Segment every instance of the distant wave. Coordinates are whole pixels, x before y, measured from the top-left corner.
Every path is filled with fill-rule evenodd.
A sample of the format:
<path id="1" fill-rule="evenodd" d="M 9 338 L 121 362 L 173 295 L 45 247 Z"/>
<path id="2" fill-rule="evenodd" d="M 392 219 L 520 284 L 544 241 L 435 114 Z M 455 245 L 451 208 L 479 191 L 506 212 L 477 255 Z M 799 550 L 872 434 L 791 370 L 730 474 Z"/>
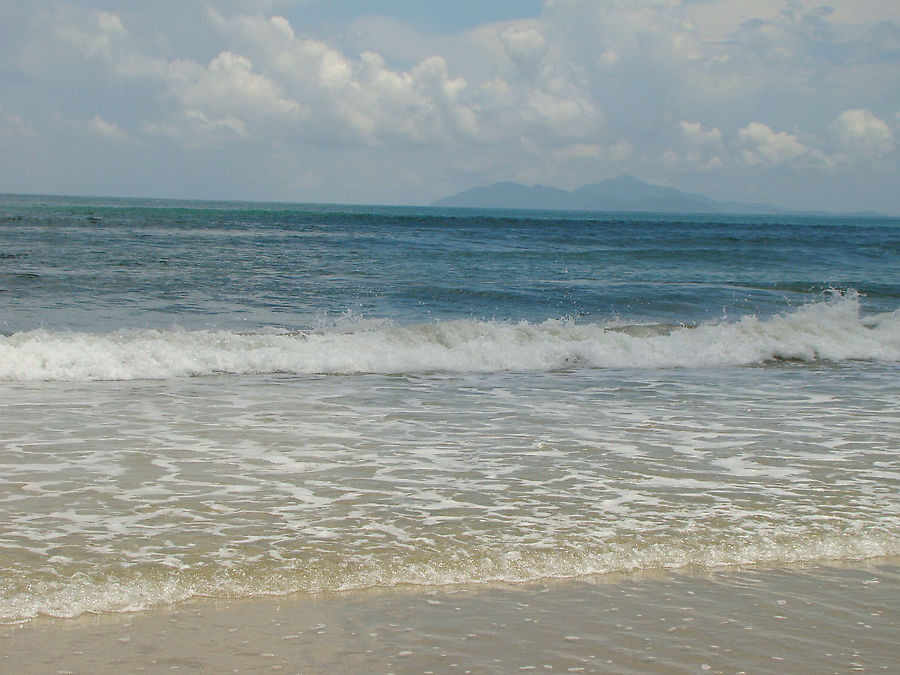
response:
<path id="1" fill-rule="evenodd" d="M 550 319 L 541 323 L 459 320 L 404 326 L 385 321 L 358 321 L 327 330 L 290 334 L 245 334 L 225 331 L 131 330 L 102 334 L 37 330 L 0 337 L 0 381 L 54 381 L 159 379 L 220 374 L 340 374 L 373 373 L 394 374 L 565 370 L 575 368 L 701 368 L 760 364 L 780 359 L 841 362 L 851 360 L 900 362 L 900 311 L 861 317 L 857 293 L 846 292 L 765 320 L 748 315 L 740 319 L 696 326 L 626 326 Z"/>

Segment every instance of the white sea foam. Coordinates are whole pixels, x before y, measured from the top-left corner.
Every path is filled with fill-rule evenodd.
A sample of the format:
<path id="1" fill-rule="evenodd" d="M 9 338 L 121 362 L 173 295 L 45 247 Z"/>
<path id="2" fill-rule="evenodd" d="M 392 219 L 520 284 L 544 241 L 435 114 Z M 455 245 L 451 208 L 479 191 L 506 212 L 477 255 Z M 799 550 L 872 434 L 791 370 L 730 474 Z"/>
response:
<path id="1" fill-rule="evenodd" d="M 757 364 L 777 359 L 845 361 L 849 360 L 900 361 L 900 310 L 862 318 L 856 294 L 847 293 L 764 320 L 749 315 L 736 321 L 689 327 L 644 327 L 640 332 L 617 326 L 552 319 L 542 323 L 459 320 L 404 326 L 384 321 L 361 321 L 355 326 L 297 334 L 244 334 L 224 331 L 136 330 L 105 334 L 37 330 L 0 338 L 0 379 L 18 381 L 62 380 L 67 381 L 153 379 L 220 374 L 314 374 L 547 371 L 576 367 L 599 368 L 700 368 Z"/>
<path id="2" fill-rule="evenodd" d="M 340 592 L 373 588 L 394 588 L 400 586 L 440 586 L 464 584 L 517 583 L 554 578 L 572 578 L 611 573 L 683 568 L 689 566 L 712 568 L 751 564 L 773 565 L 832 560 L 858 560 L 898 556 L 896 539 L 862 535 L 847 535 L 818 540 L 786 542 L 763 538 L 755 542 L 731 541 L 716 545 L 699 545 L 688 542 L 680 546 L 651 545 L 639 550 L 610 545 L 604 551 L 551 550 L 492 552 L 450 556 L 416 562 L 389 562 L 360 560 L 326 569 L 267 564 L 205 570 L 146 568 L 142 573 L 96 577 L 80 573 L 67 580 L 37 581 L 21 592 L 5 593 L 0 605 L 0 625 L 21 622 L 40 616 L 71 618 L 85 613 L 136 612 L 197 597 L 234 598 L 298 593 Z"/>
<path id="3" fill-rule="evenodd" d="M 71 616 L 86 612 L 133 611 L 198 595 L 237 596 L 421 584 L 474 584 L 648 569 L 855 559 L 900 555 L 900 470 L 897 458 L 897 364 L 862 364 L 837 368 L 747 368 L 500 373 L 427 377 L 189 378 L 160 381 L 0 385 L 0 511 L 0 621 L 21 621 L 40 614 Z"/>

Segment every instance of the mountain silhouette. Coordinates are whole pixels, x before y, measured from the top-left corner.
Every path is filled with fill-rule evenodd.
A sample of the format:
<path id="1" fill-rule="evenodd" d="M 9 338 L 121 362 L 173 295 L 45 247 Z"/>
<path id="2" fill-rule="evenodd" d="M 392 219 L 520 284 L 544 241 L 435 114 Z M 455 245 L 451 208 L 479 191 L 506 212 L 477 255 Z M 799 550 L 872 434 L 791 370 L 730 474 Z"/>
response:
<path id="1" fill-rule="evenodd" d="M 583 186 L 571 191 L 540 185 L 529 186 L 512 182 L 502 182 L 484 186 L 475 187 L 433 202 L 432 206 L 449 207 L 559 210 L 700 213 L 770 213 L 784 210 L 765 204 L 747 204 L 735 202 L 719 202 L 701 194 L 685 193 L 674 188 L 655 185 L 628 175 L 621 175 L 615 178 Z"/>

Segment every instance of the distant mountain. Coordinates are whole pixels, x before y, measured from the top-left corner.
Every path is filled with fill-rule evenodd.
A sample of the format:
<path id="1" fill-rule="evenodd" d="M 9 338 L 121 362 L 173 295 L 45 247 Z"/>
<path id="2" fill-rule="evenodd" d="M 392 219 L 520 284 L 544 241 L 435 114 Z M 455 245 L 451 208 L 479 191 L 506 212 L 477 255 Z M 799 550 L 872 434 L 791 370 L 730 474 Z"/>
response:
<path id="1" fill-rule="evenodd" d="M 540 185 L 530 186 L 512 182 L 501 182 L 486 186 L 476 187 L 446 198 L 434 202 L 432 206 L 460 206 L 478 208 L 557 209 L 568 209 L 573 208 L 570 204 L 572 193 L 552 187 Z"/>
<path id="2" fill-rule="evenodd" d="M 627 175 L 580 187 L 573 191 L 566 191 L 543 185 L 528 186 L 512 182 L 504 182 L 473 188 L 436 201 L 431 206 L 450 207 L 524 209 L 599 211 L 673 212 L 682 213 L 763 213 L 784 212 L 784 210 L 767 204 L 749 204 L 734 202 L 719 202 L 700 194 L 686 193 L 673 188 L 660 186 L 645 182 Z"/>

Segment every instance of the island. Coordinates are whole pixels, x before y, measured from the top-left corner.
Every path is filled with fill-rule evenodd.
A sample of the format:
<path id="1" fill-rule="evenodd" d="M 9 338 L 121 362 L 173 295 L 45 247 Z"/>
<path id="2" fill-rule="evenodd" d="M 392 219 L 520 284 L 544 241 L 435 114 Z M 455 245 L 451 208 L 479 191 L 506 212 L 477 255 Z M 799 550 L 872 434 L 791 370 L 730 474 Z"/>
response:
<path id="1" fill-rule="evenodd" d="M 786 213 L 790 210 L 767 204 L 732 202 L 720 202 L 701 194 L 683 192 L 674 188 L 661 186 L 646 182 L 629 175 L 621 175 L 615 178 L 587 185 L 568 191 L 544 185 L 529 186 L 513 182 L 502 182 L 472 188 L 433 202 L 431 206 L 446 207 L 588 211 L 664 212 L 673 213 L 724 213 L 747 214 Z"/>

